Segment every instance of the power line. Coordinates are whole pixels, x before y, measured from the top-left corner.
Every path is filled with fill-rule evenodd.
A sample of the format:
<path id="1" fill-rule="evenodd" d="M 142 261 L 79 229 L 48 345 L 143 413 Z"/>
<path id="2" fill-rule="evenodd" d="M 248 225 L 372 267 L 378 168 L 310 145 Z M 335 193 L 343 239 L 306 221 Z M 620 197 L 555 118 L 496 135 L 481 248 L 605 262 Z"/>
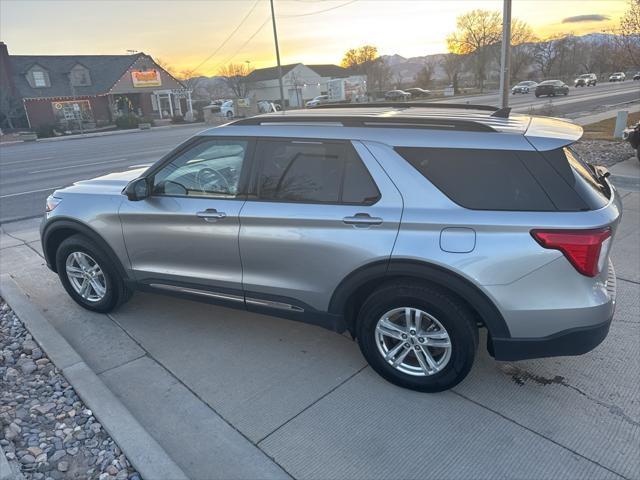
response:
<path id="1" fill-rule="evenodd" d="M 278 17 L 287 18 L 294 18 L 299 17 L 310 16 L 323 13 L 341 8 L 357 2 L 359 0 L 351 0 L 342 4 L 327 8 L 311 12 L 300 14 L 281 15 Z"/>
<path id="2" fill-rule="evenodd" d="M 216 65 L 213 71 L 217 71 L 220 66 L 229 62 L 248 45 L 248 43 L 252 41 L 268 23 L 271 17 L 267 17 L 265 20 L 257 30 L 243 43 L 241 47 L 236 50 L 232 55 Z"/>
<path id="3" fill-rule="evenodd" d="M 219 52 L 240 28 L 259 4 L 260 0 L 256 0 L 246 15 L 242 19 L 236 27 L 225 39 L 215 50 L 214 52 L 207 57 L 199 64 L 189 72 L 188 76 L 189 76 L 207 62 Z"/>

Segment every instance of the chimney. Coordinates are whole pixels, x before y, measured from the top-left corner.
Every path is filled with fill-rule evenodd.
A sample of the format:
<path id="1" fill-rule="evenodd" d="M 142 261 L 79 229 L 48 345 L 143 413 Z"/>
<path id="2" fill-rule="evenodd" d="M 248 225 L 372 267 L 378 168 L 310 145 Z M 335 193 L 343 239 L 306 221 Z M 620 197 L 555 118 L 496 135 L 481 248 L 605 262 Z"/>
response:
<path id="1" fill-rule="evenodd" d="M 0 41 L 0 90 L 8 91 L 11 95 L 15 95 L 15 85 L 13 79 L 13 74 L 10 60 L 7 45 L 3 42 Z"/>

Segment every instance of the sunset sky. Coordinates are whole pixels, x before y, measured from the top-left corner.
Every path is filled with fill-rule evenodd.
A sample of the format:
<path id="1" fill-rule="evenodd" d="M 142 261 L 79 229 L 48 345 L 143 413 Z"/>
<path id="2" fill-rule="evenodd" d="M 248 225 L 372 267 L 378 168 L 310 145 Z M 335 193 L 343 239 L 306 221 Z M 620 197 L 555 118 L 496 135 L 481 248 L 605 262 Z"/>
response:
<path id="1" fill-rule="evenodd" d="M 225 63 L 250 61 L 253 67 L 271 66 L 275 61 L 268 0 L 143 0 L 139 1 L 96 0 L 71 1 L 63 0 L 0 0 L 0 40 L 5 41 L 11 54 L 124 54 L 128 48 L 145 52 L 163 60 L 178 70 L 190 70 L 203 63 L 198 72 L 212 76 Z M 456 16 L 475 8 L 502 11 L 502 0 L 275 0 L 282 63 L 339 63 L 346 49 L 366 44 L 376 45 L 381 54 L 399 54 L 406 57 L 445 52 L 445 35 L 455 30 Z M 529 22 L 538 36 L 567 32 L 579 34 L 602 31 L 614 25 L 626 8 L 627 0 L 513 0 L 513 16 Z M 245 20 L 233 36 L 229 36 L 246 16 Z"/>

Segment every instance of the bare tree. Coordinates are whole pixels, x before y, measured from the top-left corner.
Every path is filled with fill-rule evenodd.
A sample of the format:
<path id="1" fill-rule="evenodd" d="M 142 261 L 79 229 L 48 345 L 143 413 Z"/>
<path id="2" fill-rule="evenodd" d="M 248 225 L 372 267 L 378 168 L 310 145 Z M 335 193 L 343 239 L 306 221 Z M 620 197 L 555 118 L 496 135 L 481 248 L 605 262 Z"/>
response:
<path id="1" fill-rule="evenodd" d="M 8 89 L 3 89 L 0 93 L 0 127 L 5 126 L 10 129 L 15 128 L 14 121 L 20 119 L 25 115 L 23 105 L 19 98 L 11 94 Z"/>
<path id="2" fill-rule="evenodd" d="M 533 61 L 543 79 L 549 77 L 552 69 L 556 63 L 558 54 L 557 47 L 557 38 L 549 38 L 544 41 L 537 43 L 534 48 L 534 52 Z"/>
<path id="3" fill-rule="evenodd" d="M 370 92 L 386 90 L 390 84 L 392 77 L 392 73 L 388 65 L 382 58 L 379 57 L 374 60 L 369 62 L 364 66 L 363 73 L 367 75 L 367 81 L 368 89 Z"/>
<path id="4" fill-rule="evenodd" d="M 348 50 L 344 55 L 340 66 L 349 68 L 353 73 L 367 75 L 368 90 L 371 91 L 383 90 L 387 88 L 391 82 L 393 76 L 389 67 L 383 59 L 379 57 L 377 47 L 369 45 L 365 45 L 361 47 Z"/>
<path id="5" fill-rule="evenodd" d="M 341 64 L 344 67 L 353 69 L 357 71 L 360 67 L 375 60 L 378 56 L 377 46 L 365 45 L 364 46 L 348 50 L 344 55 Z"/>
<path id="6" fill-rule="evenodd" d="M 538 41 L 529 24 L 514 17 L 511 24 L 511 37 L 510 64 L 510 80 L 515 81 L 523 76 L 524 72 L 531 64 L 533 60 L 533 48 L 532 44 Z M 500 59 L 500 51 L 502 42 L 500 41 L 493 50 L 497 62 L 499 63 Z"/>
<path id="7" fill-rule="evenodd" d="M 619 28 L 616 33 L 618 34 L 618 43 L 623 55 L 627 56 L 627 66 L 636 65 L 640 65 L 640 0 L 628 0 L 628 8 L 621 18 Z"/>
<path id="8" fill-rule="evenodd" d="M 462 70 L 464 62 L 464 57 L 465 56 L 453 53 L 451 53 L 443 56 L 441 60 L 441 65 L 447 77 L 449 84 L 454 87 L 454 92 L 458 93 L 459 76 Z"/>
<path id="9" fill-rule="evenodd" d="M 491 59 L 490 47 L 499 42 L 501 37 L 501 14 L 497 12 L 477 9 L 466 13 L 458 17 L 456 23 L 457 31 L 447 36 L 447 45 L 450 53 L 465 55 L 469 55 L 473 62 L 473 69 L 480 91 L 483 91 L 488 65 Z"/>
<path id="10" fill-rule="evenodd" d="M 222 77 L 229 88 L 237 98 L 245 98 L 248 94 L 252 87 L 252 85 L 248 82 L 246 78 L 254 69 L 245 63 L 237 64 L 230 63 L 229 65 L 221 67 L 218 72 L 218 75 Z"/>
<path id="11" fill-rule="evenodd" d="M 436 61 L 431 57 L 425 59 L 424 64 L 418 72 L 416 76 L 416 82 L 417 86 L 422 87 L 429 87 L 432 83 L 436 68 Z"/>

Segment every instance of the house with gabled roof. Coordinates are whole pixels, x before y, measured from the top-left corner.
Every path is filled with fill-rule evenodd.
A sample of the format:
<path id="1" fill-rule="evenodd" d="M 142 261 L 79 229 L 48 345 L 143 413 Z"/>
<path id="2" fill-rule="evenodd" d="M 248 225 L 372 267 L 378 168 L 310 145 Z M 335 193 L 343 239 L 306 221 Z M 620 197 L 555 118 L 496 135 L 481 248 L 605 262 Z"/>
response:
<path id="1" fill-rule="evenodd" d="M 36 128 L 46 125 L 54 125 L 68 129 L 76 129 L 80 123 L 86 128 L 111 124 L 118 116 L 132 113 L 142 117 L 157 119 L 167 118 L 192 112 L 190 91 L 179 81 L 154 61 L 151 56 L 141 52 L 131 55 L 9 55 L 6 44 L 0 43 L 0 62 L 4 67 L 2 83 L 7 83 L 6 88 L 23 102 L 30 128 Z"/>
<path id="2" fill-rule="evenodd" d="M 291 107 L 303 107 L 306 101 L 327 93 L 327 85 L 329 80 L 336 78 L 348 78 L 351 74 L 348 69 L 331 64 L 313 65 L 307 65 L 300 63 L 281 66 L 284 93 L 286 106 Z M 278 68 L 274 66 L 255 70 L 245 78 L 251 92 L 259 100 L 265 100 L 280 103 Z"/>

